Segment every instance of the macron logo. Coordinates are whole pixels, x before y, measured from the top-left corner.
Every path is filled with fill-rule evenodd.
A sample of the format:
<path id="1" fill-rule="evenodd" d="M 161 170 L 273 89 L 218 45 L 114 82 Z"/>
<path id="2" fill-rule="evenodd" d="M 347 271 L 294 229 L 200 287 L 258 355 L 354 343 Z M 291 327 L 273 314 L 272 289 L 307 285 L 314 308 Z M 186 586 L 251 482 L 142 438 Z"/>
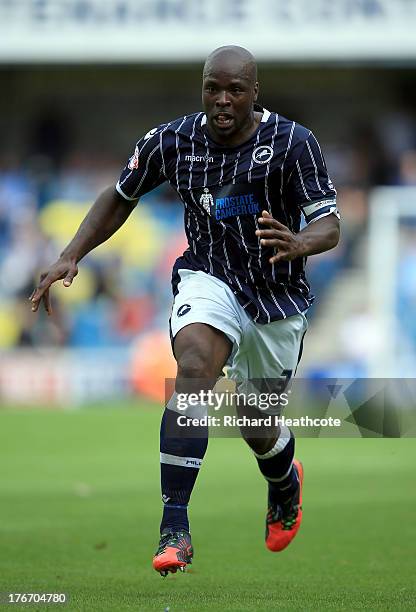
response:
<path id="1" fill-rule="evenodd" d="M 214 161 L 212 156 L 206 156 L 208 155 L 202 156 L 190 155 L 186 155 L 185 157 L 185 161 L 194 162 L 206 162 L 211 163 Z"/>

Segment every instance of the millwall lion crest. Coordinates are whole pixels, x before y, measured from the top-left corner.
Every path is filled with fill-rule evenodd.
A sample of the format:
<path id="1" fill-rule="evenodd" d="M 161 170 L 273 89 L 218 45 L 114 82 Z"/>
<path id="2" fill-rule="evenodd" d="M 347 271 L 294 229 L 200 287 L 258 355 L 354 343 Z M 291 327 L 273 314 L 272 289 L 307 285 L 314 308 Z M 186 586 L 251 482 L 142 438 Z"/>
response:
<path id="1" fill-rule="evenodd" d="M 200 203 L 204 209 L 209 215 L 211 211 L 211 207 L 214 204 L 213 197 L 210 193 L 208 188 L 204 187 L 203 193 L 200 198 Z"/>

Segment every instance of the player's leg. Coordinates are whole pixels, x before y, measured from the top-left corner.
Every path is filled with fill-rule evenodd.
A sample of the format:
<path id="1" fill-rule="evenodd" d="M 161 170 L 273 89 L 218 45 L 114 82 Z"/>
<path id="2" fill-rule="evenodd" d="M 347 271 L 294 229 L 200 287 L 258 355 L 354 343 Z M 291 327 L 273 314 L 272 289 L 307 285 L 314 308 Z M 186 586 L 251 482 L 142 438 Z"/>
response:
<path id="1" fill-rule="evenodd" d="M 161 532 L 166 528 L 189 530 L 187 507 L 208 443 L 208 428 L 188 422 L 185 427 L 177 423 L 180 415 L 198 419 L 204 416 L 206 411 L 205 406 L 191 406 L 183 413 L 178 406 L 178 394 L 182 397 L 213 388 L 231 352 L 231 343 L 223 333 L 205 324 L 195 323 L 180 330 L 174 340 L 174 352 L 177 362 L 177 374 L 174 394 L 168 403 L 162 418 L 160 443 L 161 461 L 161 485 L 164 508 L 161 526 Z"/>
<path id="2" fill-rule="evenodd" d="M 184 571 L 186 565 L 192 561 L 193 551 L 191 542 L 187 509 L 191 494 L 204 457 L 208 442 L 208 426 L 193 425 L 190 421 L 185 427 L 178 424 L 178 417 L 187 417 L 198 420 L 205 415 L 206 406 L 193 406 L 181 415 L 180 408 L 181 402 L 191 393 L 199 393 L 213 388 L 231 352 L 231 342 L 222 332 L 205 324 L 193 323 L 179 331 L 174 340 L 173 348 L 177 363 L 177 374 L 174 394 L 166 407 L 162 420 L 160 436 L 161 476 L 161 487 L 164 506 L 160 529 L 161 537 L 159 547 L 153 560 L 153 567 L 164 576 L 169 572 Z"/>
<path id="3" fill-rule="evenodd" d="M 202 272 L 179 270 L 180 277 L 171 317 L 171 333 L 173 340 L 173 348 L 178 368 L 175 390 L 167 405 L 163 416 L 161 430 L 161 479 L 164 507 L 161 528 L 161 543 L 153 561 L 154 568 L 163 573 L 185 566 L 190 560 L 192 553 L 190 541 L 187 507 L 207 446 L 208 428 L 188 423 L 184 428 L 178 424 L 178 416 L 185 416 L 199 419 L 206 414 L 206 406 L 196 406 L 188 407 L 185 414 L 181 409 L 183 394 L 195 393 L 212 389 L 231 353 L 239 343 L 241 335 L 238 318 L 231 299 L 233 294 L 227 295 L 222 282 Z"/>
<path id="4" fill-rule="evenodd" d="M 270 550 L 277 551 L 286 547 L 297 533 L 302 518 L 301 501 L 303 470 L 302 465 L 294 459 L 295 447 L 295 439 L 293 433 L 286 427 L 265 426 L 261 429 L 246 427 L 241 429 L 242 436 L 253 451 L 260 470 L 268 484 L 268 510 L 266 524 L 266 545 Z M 264 383 L 262 390 L 267 389 L 267 394 L 274 391 L 283 392 L 285 384 L 296 370 L 307 325 L 304 315 L 298 315 L 263 326 L 253 324 L 247 326 L 241 347 L 235 358 L 232 371 L 233 377 L 242 380 L 246 377 L 246 385 L 247 391 L 259 385 L 259 379 L 263 379 Z M 252 418 L 259 419 L 259 410 L 241 405 L 238 412 Z M 248 376 L 256 381 L 254 385 L 247 381 Z M 268 410 L 263 416 L 271 415 Z"/>

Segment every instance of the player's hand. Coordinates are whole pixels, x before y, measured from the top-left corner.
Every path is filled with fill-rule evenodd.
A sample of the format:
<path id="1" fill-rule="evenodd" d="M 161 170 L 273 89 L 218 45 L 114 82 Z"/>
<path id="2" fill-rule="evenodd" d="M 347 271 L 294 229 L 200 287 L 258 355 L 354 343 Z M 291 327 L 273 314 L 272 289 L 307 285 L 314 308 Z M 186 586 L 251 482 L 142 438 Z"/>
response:
<path id="1" fill-rule="evenodd" d="M 290 261 L 298 257 L 302 256 L 302 240 L 287 227 L 275 219 L 266 211 L 262 211 L 262 216 L 258 220 L 260 229 L 255 232 L 260 239 L 261 246 L 276 249 L 276 254 L 269 259 L 270 264 L 274 264 L 280 261 Z"/>
<path id="2" fill-rule="evenodd" d="M 63 285 L 68 288 L 72 283 L 73 279 L 78 273 L 78 268 L 76 262 L 67 258 L 61 258 L 51 266 L 48 271 L 41 274 L 39 284 L 32 293 L 30 297 L 32 312 L 37 312 L 41 300 L 48 315 L 52 315 L 51 299 L 50 301 L 49 289 L 52 284 L 57 281 L 63 279 Z"/>

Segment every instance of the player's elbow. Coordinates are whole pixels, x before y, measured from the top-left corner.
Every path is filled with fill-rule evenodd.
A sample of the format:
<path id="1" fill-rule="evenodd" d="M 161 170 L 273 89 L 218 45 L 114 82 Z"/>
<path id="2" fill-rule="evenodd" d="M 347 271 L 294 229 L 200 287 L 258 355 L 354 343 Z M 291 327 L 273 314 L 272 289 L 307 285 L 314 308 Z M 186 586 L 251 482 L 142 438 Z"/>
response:
<path id="1" fill-rule="evenodd" d="M 339 225 L 338 227 L 333 229 L 331 235 L 331 244 L 330 249 L 334 248 L 338 245 L 340 238 L 340 230 Z"/>
<path id="2" fill-rule="evenodd" d="M 327 235 L 328 246 L 328 250 L 335 248 L 338 244 L 340 239 L 340 226 L 339 219 L 335 215 L 331 215 L 331 226 L 328 230 Z"/>

